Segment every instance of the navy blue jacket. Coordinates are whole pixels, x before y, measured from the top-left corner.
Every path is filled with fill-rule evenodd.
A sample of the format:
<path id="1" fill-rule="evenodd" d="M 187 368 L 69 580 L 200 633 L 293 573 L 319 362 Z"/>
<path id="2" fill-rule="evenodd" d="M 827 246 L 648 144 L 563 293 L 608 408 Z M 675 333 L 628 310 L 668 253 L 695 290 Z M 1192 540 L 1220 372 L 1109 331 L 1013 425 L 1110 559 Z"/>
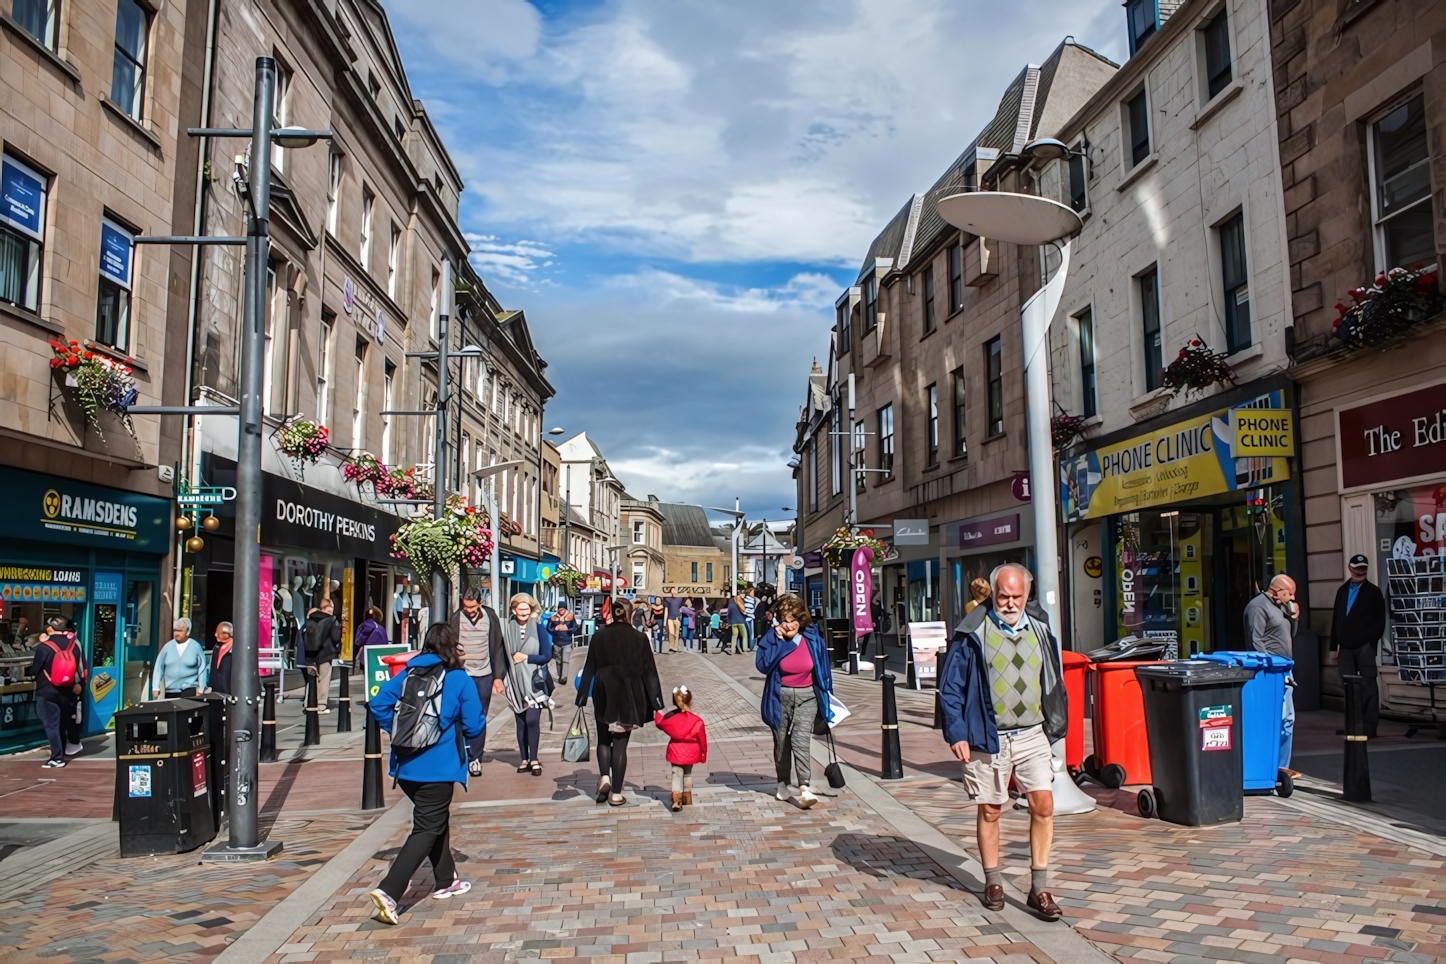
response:
<path id="1" fill-rule="evenodd" d="M 795 641 L 783 639 L 774 629 L 769 629 L 758 642 L 755 658 L 755 667 L 766 677 L 761 705 L 762 719 L 771 728 L 777 731 L 782 725 L 781 696 L 781 662 L 796 646 Z M 819 709 L 826 719 L 831 719 L 828 696 L 832 693 L 832 678 L 829 650 L 815 627 L 809 626 L 802 631 L 813 658 L 813 685 Z"/>
<path id="2" fill-rule="evenodd" d="M 572 644 L 574 635 L 581 630 L 581 624 L 575 616 L 565 622 L 557 622 L 554 615 L 547 619 L 543 627 L 550 635 L 552 646 L 567 646 Z"/>
<path id="3" fill-rule="evenodd" d="M 940 671 L 939 696 L 943 712 L 944 739 L 950 746 L 962 742 L 985 753 L 998 753 L 1000 747 L 992 696 L 989 689 L 982 641 L 984 621 L 992 610 L 986 605 L 980 605 L 970 612 L 957 626 Z M 1042 610 L 1035 612 L 1027 609 L 1025 618 L 1031 619 L 1038 637 L 1047 641 L 1042 669 L 1042 687 L 1047 705 L 1063 695 L 1059 648 Z M 1053 740 L 1063 735 L 1063 730 L 1054 725 L 1046 712 L 1046 729 Z"/>
<path id="4" fill-rule="evenodd" d="M 467 768 L 466 753 L 457 731 L 460 726 L 461 737 L 469 740 L 482 734 L 486 723 L 476 686 L 463 669 L 448 670 L 444 677 L 440 716 L 443 731 L 438 742 L 421 751 L 402 757 L 393 748 L 390 759 L 390 774 L 399 779 L 419 782 L 458 783 L 467 786 Z M 393 676 L 368 703 L 368 709 L 377 719 L 382 729 L 389 732 L 394 718 L 394 707 L 401 696 L 406 672 Z M 431 653 L 422 653 L 409 661 L 407 670 L 440 664 L 440 657 Z"/>

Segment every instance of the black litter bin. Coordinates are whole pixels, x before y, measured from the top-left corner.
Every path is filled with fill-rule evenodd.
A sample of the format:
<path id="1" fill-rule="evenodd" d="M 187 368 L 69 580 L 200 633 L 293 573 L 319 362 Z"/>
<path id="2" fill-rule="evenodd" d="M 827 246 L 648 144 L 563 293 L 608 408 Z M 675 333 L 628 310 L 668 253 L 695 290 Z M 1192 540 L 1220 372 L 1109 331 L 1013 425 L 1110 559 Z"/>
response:
<path id="1" fill-rule="evenodd" d="M 1253 678 L 1256 670 L 1197 660 L 1141 665 L 1134 670 L 1141 686 L 1154 790 L 1142 790 L 1137 798 L 1140 816 L 1155 816 L 1180 825 L 1197 826 L 1240 820 L 1243 816 L 1243 752 L 1241 743 L 1242 685 Z"/>
<path id="2" fill-rule="evenodd" d="M 195 700 L 206 704 L 210 742 L 209 773 L 210 798 L 212 802 L 213 824 L 218 832 L 221 826 L 221 818 L 227 809 L 227 793 L 229 770 L 228 733 L 227 722 L 231 705 L 235 702 L 234 697 L 212 692 L 197 696 Z"/>
<path id="3" fill-rule="evenodd" d="M 187 698 L 139 703 L 115 714 L 117 764 L 116 789 L 121 856 L 157 855 L 188 852 L 210 841 L 216 833 L 212 807 L 211 744 L 207 705 Z"/>

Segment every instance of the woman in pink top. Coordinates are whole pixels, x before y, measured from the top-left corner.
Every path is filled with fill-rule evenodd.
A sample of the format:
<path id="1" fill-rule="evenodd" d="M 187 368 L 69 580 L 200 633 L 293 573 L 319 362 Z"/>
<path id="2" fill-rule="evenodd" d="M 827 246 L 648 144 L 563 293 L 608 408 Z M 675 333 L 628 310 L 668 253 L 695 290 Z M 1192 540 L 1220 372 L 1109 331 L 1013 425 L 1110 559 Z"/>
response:
<path id="1" fill-rule="evenodd" d="M 774 732 L 774 754 L 778 785 L 776 796 L 779 801 L 788 799 L 788 781 L 791 768 L 799 786 L 798 805 L 807 810 L 818 801 L 809 786 L 811 778 L 811 744 L 815 718 L 821 715 L 828 719 L 832 681 L 828 651 L 803 602 L 794 595 L 783 595 L 776 604 L 777 627 L 766 632 L 758 644 L 755 665 L 765 678 L 761 710 L 764 721 Z"/>

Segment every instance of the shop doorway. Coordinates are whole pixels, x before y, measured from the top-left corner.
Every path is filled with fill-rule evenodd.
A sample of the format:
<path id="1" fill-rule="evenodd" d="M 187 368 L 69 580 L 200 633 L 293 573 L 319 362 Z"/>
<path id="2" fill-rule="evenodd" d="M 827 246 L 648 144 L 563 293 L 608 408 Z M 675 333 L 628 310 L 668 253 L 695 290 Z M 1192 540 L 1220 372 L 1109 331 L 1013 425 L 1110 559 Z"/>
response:
<path id="1" fill-rule="evenodd" d="M 206 633 L 205 642 L 209 645 L 214 639 L 214 629 L 222 621 L 234 622 L 233 604 L 234 594 L 234 573 L 230 571 L 213 569 L 206 575 L 204 595 L 205 606 L 202 614 L 204 625 L 193 628 L 193 634 Z"/>

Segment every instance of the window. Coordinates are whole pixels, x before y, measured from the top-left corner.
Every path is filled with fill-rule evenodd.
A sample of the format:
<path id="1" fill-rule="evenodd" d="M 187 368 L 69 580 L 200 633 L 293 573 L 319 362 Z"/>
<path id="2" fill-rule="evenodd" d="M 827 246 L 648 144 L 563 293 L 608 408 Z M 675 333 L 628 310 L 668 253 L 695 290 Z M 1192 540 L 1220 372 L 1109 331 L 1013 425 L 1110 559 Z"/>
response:
<path id="1" fill-rule="evenodd" d="M 383 404 L 385 410 L 389 411 L 393 409 L 394 403 L 394 385 L 396 365 L 388 359 L 384 365 Z M 383 417 L 382 450 L 382 463 L 390 465 L 393 459 L 392 442 L 392 417 Z M 481 454 L 479 446 L 479 460 Z"/>
<path id="2" fill-rule="evenodd" d="M 341 155 L 335 152 L 330 152 L 328 162 L 328 201 L 326 219 L 326 229 L 335 237 L 337 232 L 341 171 Z"/>
<path id="3" fill-rule="evenodd" d="M 644 563 L 637 563 L 635 562 L 633 566 L 633 574 L 632 578 L 633 588 L 637 590 L 646 589 L 645 578 L 646 567 Z"/>
<path id="4" fill-rule="evenodd" d="M 404 126 L 399 116 L 394 118 L 394 130 L 396 135 L 399 140 L 404 140 L 406 131 Z"/>
<path id="5" fill-rule="evenodd" d="M 978 191 L 978 164 L 976 158 L 968 163 L 964 168 L 961 176 L 964 189 L 967 192 Z"/>
<path id="6" fill-rule="evenodd" d="M 1138 278 L 1138 283 L 1142 314 L 1145 378 L 1146 391 L 1153 391 L 1161 387 L 1163 367 L 1163 359 L 1158 282 L 1158 267 L 1153 267 Z"/>
<path id="7" fill-rule="evenodd" d="M 375 99 L 379 96 L 381 89 L 380 83 L 373 71 L 368 70 L 368 89 L 371 96 Z"/>
<path id="8" fill-rule="evenodd" d="M 53 50 L 57 49 L 58 33 L 58 0 L 14 0 L 12 10 L 12 20 L 47 48 Z"/>
<path id="9" fill-rule="evenodd" d="M 1418 94 L 1371 125 L 1372 142 L 1371 161 L 1373 215 L 1376 229 L 1376 253 L 1379 270 L 1436 262 L 1430 190 L 1429 157 L 1423 95 Z"/>
<path id="10" fill-rule="evenodd" d="M 953 390 L 953 454 L 955 458 L 967 456 L 966 425 L 966 386 L 964 368 L 960 367 L 954 370 L 951 375 Z"/>
<path id="11" fill-rule="evenodd" d="M 963 305 L 963 252 L 961 244 L 955 244 L 950 247 L 948 252 L 950 285 L 949 310 L 951 314 L 960 310 Z"/>
<path id="12" fill-rule="evenodd" d="M 469 463 L 471 454 L 471 437 L 464 433 L 461 439 L 460 453 L 459 457 L 456 461 L 456 466 L 453 471 L 460 475 Z M 453 479 L 453 489 L 460 489 L 465 481 L 462 479 Z"/>
<path id="13" fill-rule="evenodd" d="M 923 295 L 923 329 L 925 334 L 932 332 L 936 327 L 934 278 L 932 265 L 925 268 L 922 279 Z"/>
<path id="14" fill-rule="evenodd" d="M 6 154 L 0 164 L 0 300 L 33 311 L 37 310 L 49 179 Z"/>
<path id="15" fill-rule="evenodd" d="M 842 433 L 842 423 L 840 413 L 840 400 L 836 397 L 833 401 L 833 410 L 831 422 L 830 444 L 832 457 L 831 461 L 831 495 L 839 495 L 842 490 L 845 445 L 846 441 Z"/>
<path id="16" fill-rule="evenodd" d="M 1093 417 L 1098 414 L 1095 351 L 1093 327 L 1092 309 L 1088 309 L 1077 315 L 1082 398 L 1082 416 L 1086 418 Z"/>
<path id="17" fill-rule="evenodd" d="M 926 390 L 927 423 L 926 436 L 926 449 L 927 465 L 932 466 L 937 464 L 938 460 L 939 429 L 938 398 L 937 384 L 930 384 Z"/>
<path id="18" fill-rule="evenodd" d="M 695 561 L 691 563 L 691 576 L 690 580 L 695 586 L 698 582 L 699 568 L 699 564 Z"/>
<path id="19" fill-rule="evenodd" d="M 276 84 L 273 103 L 272 130 L 281 129 L 287 125 L 290 114 L 289 107 L 289 99 L 291 72 L 278 62 L 276 72 Z M 273 142 L 271 158 L 273 169 L 283 171 L 288 150 Z"/>
<path id="20" fill-rule="evenodd" d="M 1228 19 L 1226 10 L 1222 9 L 1204 28 L 1205 67 L 1207 92 L 1207 100 L 1212 99 L 1229 85 L 1232 79 L 1232 70 Z"/>
<path id="21" fill-rule="evenodd" d="M 865 280 L 864 291 L 865 306 L 864 317 L 864 333 L 874 330 L 878 322 L 878 290 L 876 278 L 872 276 Z"/>
<path id="22" fill-rule="evenodd" d="M 1251 346 L 1251 317 L 1247 268 L 1246 243 L 1243 216 L 1241 211 L 1222 224 L 1219 230 L 1224 297 L 1227 351 L 1232 354 Z"/>
<path id="23" fill-rule="evenodd" d="M 1155 33 L 1158 26 L 1157 19 L 1156 0 L 1127 0 L 1126 7 L 1130 54 L 1133 56 L 1147 38 Z"/>
<path id="24" fill-rule="evenodd" d="M 992 437 L 1000 435 L 1004 432 L 1004 411 L 1002 381 L 1002 345 L 1000 336 L 996 336 L 985 345 L 985 360 L 986 364 L 988 417 L 987 436 Z"/>
<path id="25" fill-rule="evenodd" d="M 878 411 L 877 418 L 879 466 L 886 479 L 892 475 L 894 456 L 894 434 L 892 405 L 886 405 Z"/>
<path id="26" fill-rule="evenodd" d="M 393 223 L 390 228 L 387 270 L 387 286 L 388 296 L 394 300 L 397 296 L 397 287 L 398 265 L 401 230 Z"/>
<path id="27" fill-rule="evenodd" d="M 808 501 L 809 511 L 817 511 L 817 487 L 818 483 L 817 456 L 818 439 L 816 437 L 810 440 L 808 447 Z"/>
<path id="28" fill-rule="evenodd" d="M 838 352 L 840 356 L 848 353 L 852 346 L 851 323 L 849 306 L 847 300 L 843 304 L 836 307 L 837 321 L 837 328 L 839 340 Z"/>
<path id="29" fill-rule="evenodd" d="M 1068 160 L 1068 170 L 1071 207 L 1077 212 L 1085 210 L 1088 206 L 1088 198 L 1086 160 L 1083 144 L 1075 146 Z"/>
<path id="30" fill-rule="evenodd" d="M 372 221 L 375 197 L 373 193 L 367 186 L 363 185 L 362 196 L 362 220 L 361 239 L 359 257 L 363 270 L 370 271 L 370 261 L 372 234 Z"/>
<path id="31" fill-rule="evenodd" d="M 434 267 L 431 272 L 430 319 L 430 330 L 431 338 L 435 341 L 440 341 L 440 316 L 442 303 L 441 298 L 441 273 Z"/>
<path id="32" fill-rule="evenodd" d="M 706 563 L 705 566 L 706 582 L 710 585 L 713 581 L 713 563 Z"/>
<path id="33" fill-rule="evenodd" d="M 134 119 L 141 119 L 143 102 L 149 17 L 146 9 L 134 0 L 118 0 L 117 7 L 111 98 L 112 102 Z"/>
<path id="34" fill-rule="evenodd" d="M 366 365 L 369 347 L 368 342 L 359 336 L 356 343 L 355 356 L 355 396 L 352 421 L 352 443 L 354 451 L 361 452 L 364 448 L 364 442 L 366 407 Z M 442 480 L 437 480 L 440 486 Z"/>
<path id="35" fill-rule="evenodd" d="M 633 544 L 646 544 L 646 523 L 643 521 L 632 521 L 632 538 Z"/>
<path id="36" fill-rule="evenodd" d="M 865 450 L 866 434 L 864 423 L 860 420 L 855 422 L 852 429 L 853 447 L 853 453 L 850 463 L 850 472 L 854 476 L 856 491 L 864 491 L 866 474 L 855 469 L 865 467 L 858 464 Z"/>
<path id="37" fill-rule="evenodd" d="M 318 356 L 316 370 L 317 408 L 317 420 L 325 425 L 328 421 L 330 408 L 330 388 L 332 376 L 331 367 L 332 338 L 335 322 L 335 314 L 324 310 L 321 322 L 318 344 Z"/>
<path id="38" fill-rule="evenodd" d="M 95 341 L 125 352 L 129 352 L 129 313 L 132 282 L 133 250 L 133 233 L 107 218 L 102 218 L 101 228 L 97 314 Z"/>
<path id="39" fill-rule="evenodd" d="M 1130 152 L 1131 167 L 1138 165 L 1150 155 L 1151 151 L 1148 104 L 1146 93 L 1143 88 L 1126 103 Z"/>
<path id="40" fill-rule="evenodd" d="M 279 357 L 284 356 L 285 348 L 280 342 L 276 331 L 280 314 L 276 309 L 276 302 L 278 294 L 277 273 L 273 267 L 268 267 L 266 281 L 266 298 L 265 302 L 262 401 L 264 413 L 270 415 L 280 414 L 282 410 L 275 396 L 277 384 L 275 372 Z"/>

